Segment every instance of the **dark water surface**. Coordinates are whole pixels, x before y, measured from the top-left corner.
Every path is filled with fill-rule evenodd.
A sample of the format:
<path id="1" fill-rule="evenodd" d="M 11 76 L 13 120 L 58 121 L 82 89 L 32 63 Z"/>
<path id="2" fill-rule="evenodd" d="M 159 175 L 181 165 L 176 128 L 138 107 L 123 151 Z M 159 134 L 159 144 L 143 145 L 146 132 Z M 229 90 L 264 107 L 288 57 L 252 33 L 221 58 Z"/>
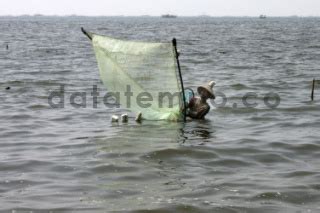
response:
<path id="1" fill-rule="evenodd" d="M 1 17 L 0 22 L 0 68 L 2 76 L 0 80 L 0 197 L 1 209 L 16 212 L 27 210 L 75 211 L 94 212 L 182 212 L 320 212 L 320 101 L 310 102 L 311 78 L 319 78 L 320 60 L 320 18 L 271 18 L 263 20 L 251 18 L 180 18 L 176 19 L 142 18 L 18 18 Z M 100 81 L 96 62 L 90 42 L 80 31 L 81 25 L 91 31 L 120 38 L 149 41 L 169 41 L 174 37 L 178 38 L 183 74 L 186 86 L 193 88 L 212 79 L 217 82 L 216 91 L 223 92 L 229 99 L 224 107 L 213 107 L 206 120 L 183 123 L 152 122 L 148 121 L 138 124 L 131 120 L 128 124 L 112 125 L 109 120 L 112 114 L 124 112 L 120 109 L 103 107 L 100 97 L 98 108 L 94 110 L 90 96 L 93 85 L 98 85 L 101 95 L 106 91 Z M 65 109 L 51 109 L 47 101 L 50 92 L 59 90 L 61 84 L 65 85 Z M 88 93 L 86 109 L 74 109 L 67 98 L 75 91 Z M 267 108 L 262 99 L 269 92 L 277 93 L 282 100 L 276 109 Z M 252 110 L 244 106 L 240 98 L 248 92 L 255 92 L 259 97 L 249 100 L 260 104 Z M 315 94 L 316 100 L 320 100 L 320 88 L 318 84 Z"/>

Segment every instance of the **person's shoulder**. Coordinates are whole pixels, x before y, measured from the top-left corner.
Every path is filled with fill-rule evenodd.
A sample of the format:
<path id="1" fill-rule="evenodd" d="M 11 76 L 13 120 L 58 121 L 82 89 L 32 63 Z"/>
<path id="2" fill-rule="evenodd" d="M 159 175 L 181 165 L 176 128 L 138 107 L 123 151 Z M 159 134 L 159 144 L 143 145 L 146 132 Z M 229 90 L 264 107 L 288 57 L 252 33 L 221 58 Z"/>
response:
<path id="1" fill-rule="evenodd" d="M 190 104 L 194 104 L 197 100 L 197 97 L 192 97 L 189 102 Z"/>
<path id="2" fill-rule="evenodd" d="M 195 102 L 196 101 L 200 100 L 200 97 L 195 97 L 197 96 L 193 97 L 189 100 L 191 101 L 191 100 Z"/>
<path id="3" fill-rule="evenodd" d="M 192 105 L 196 104 L 199 99 L 198 97 L 193 97 L 191 98 L 190 99 L 189 104 Z"/>

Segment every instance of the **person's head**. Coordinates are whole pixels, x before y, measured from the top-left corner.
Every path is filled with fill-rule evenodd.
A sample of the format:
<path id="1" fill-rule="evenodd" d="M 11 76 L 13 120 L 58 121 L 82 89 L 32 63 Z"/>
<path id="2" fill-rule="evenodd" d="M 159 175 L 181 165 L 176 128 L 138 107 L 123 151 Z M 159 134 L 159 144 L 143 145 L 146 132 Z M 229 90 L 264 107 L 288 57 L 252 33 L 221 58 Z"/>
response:
<path id="1" fill-rule="evenodd" d="M 208 85 L 199 86 L 198 89 L 197 88 L 199 94 L 201 98 L 206 100 L 210 98 L 211 99 L 215 99 L 215 96 L 213 90 L 213 86 L 216 84 L 214 83 L 216 82 L 212 81 L 207 84 Z"/>

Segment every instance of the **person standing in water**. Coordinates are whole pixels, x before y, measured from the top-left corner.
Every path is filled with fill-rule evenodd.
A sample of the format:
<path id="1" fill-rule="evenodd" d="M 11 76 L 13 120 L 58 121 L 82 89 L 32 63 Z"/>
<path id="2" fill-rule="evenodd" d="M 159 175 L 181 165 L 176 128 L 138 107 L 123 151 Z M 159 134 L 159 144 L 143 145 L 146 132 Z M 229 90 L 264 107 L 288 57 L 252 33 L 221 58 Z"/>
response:
<path id="1" fill-rule="evenodd" d="M 208 99 L 215 99 L 215 96 L 213 91 L 213 87 L 215 84 L 215 82 L 213 80 L 206 85 L 200 86 L 197 88 L 198 94 L 199 92 L 199 97 L 195 97 L 191 98 L 189 102 L 186 107 L 187 107 L 187 116 L 193 119 L 204 119 L 206 115 L 210 110 L 210 107 L 208 103 L 207 102 Z"/>
<path id="2" fill-rule="evenodd" d="M 207 84 L 207 85 L 200 86 L 197 88 L 198 94 L 199 92 L 199 97 L 192 97 L 189 102 L 186 106 L 187 116 L 193 119 L 204 119 L 206 115 L 210 110 L 210 106 L 207 102 L 208 99 L 215 99 L 215 96 L 213 90 L 214 85 L 215 87 L 215 83 L 216 82 L 212 81 Z M 142 114 L 140 111 L 136 116 L 135 121 L 140 123 L 142 120 Z M 126 114 L 121 115 L 123 122 L 128 122 L 128 115 Z M 117 116 L 113 116 L 112 118 L 112 122 L 117 122 L 119 121 L 119 117 Z M 183 109 L 180 110 L 183 111 Z"/>
<path id="3" fill-rule="evenodd" d="M 215 82 L 214 81 L 210 81 L 207 85 L 203 85 L 198 87 L 197 89 L 199 96 L 200 97 L 192 97 L 189 101 L 189 102 L 186 106 L 186 116 L 193 119 L 201 119 L 201 120 L 205 119 L 206 114 L 210 111 L 210 107 L 208 103 L 207 102 L 208 99 L 215 99 L 213 88 L 215 86 Z M 142 119 L 142 112 L 138 113 L 135 120 L 140 123 Z M 180 111 L 183 111 L 183 107 L 182 110 Z"/>

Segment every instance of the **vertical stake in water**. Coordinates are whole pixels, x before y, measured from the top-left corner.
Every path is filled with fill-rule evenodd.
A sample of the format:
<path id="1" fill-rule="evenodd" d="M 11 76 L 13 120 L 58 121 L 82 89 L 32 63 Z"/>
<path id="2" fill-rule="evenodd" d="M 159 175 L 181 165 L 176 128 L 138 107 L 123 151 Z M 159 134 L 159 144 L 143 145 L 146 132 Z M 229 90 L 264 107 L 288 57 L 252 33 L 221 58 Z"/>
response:
<path id="1" fill-rule="evenodd" d="M 180 81 L 181 82 L 181 86 L 183 98 L 184 115 L 184 122 L 186 122 L 186 100 L 184 90 L 184 86 L 182 76 L 180 64 L 179 59 L 179 54 L 177 50 L 177 42 L 175 38 L 174 37 L 172 41 L 174 48 L 175 54 L 178 68 Z"/>
<path id="2" fill-rule="evenodd" d="M 314 100 L 314 96 L 315 82 L 317 80 L 313 79 L 312 85 L 311 98 L 312 102 Z"/>

